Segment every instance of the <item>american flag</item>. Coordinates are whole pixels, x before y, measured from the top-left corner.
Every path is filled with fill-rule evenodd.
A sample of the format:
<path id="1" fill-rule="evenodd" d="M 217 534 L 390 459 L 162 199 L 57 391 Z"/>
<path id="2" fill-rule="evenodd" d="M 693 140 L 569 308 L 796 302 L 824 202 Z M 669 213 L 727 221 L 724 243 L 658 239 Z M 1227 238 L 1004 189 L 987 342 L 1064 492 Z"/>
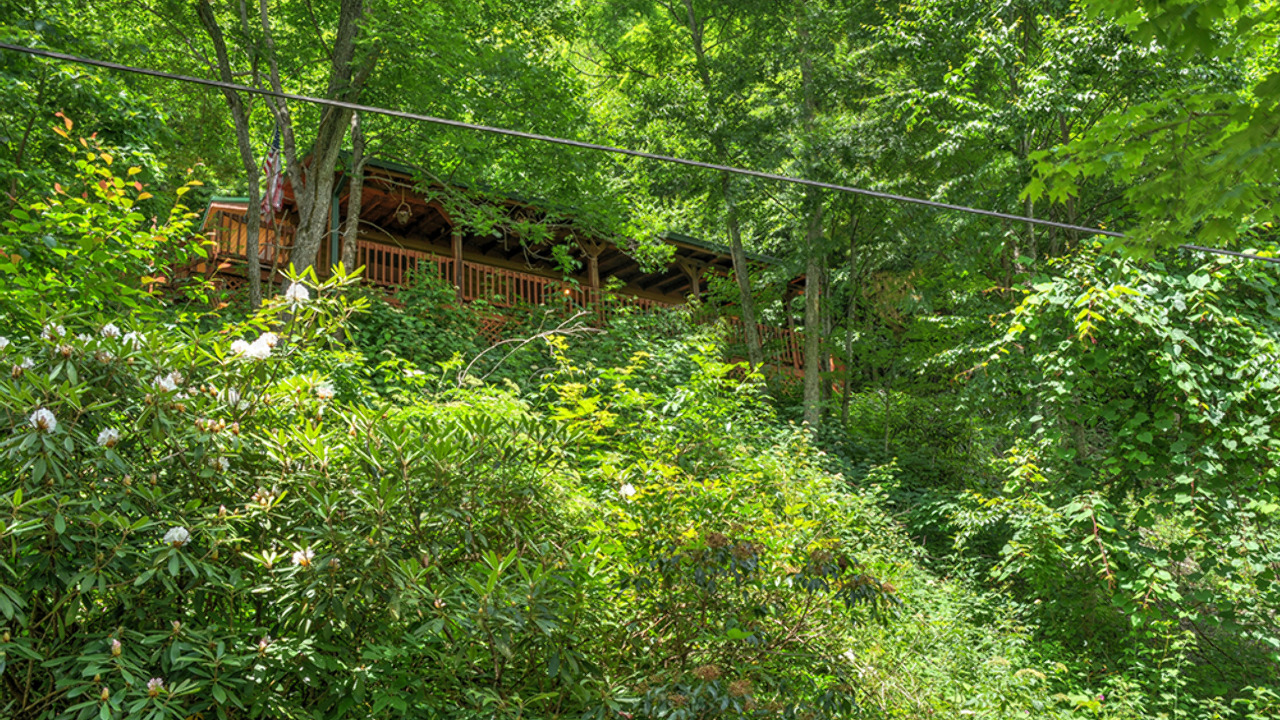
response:
<path id="1" fill-rule="evenodd" d="M 283 194 L 283 171 L 280 154 L 281 147 L 279 126 L 275 130 L 271 146 L 267 154 L 262 167 L 262 173 L 266 179 L 266 186 L 261 203 L 261 213 L 264 219 L 269 219 L 282 208 Z"/>

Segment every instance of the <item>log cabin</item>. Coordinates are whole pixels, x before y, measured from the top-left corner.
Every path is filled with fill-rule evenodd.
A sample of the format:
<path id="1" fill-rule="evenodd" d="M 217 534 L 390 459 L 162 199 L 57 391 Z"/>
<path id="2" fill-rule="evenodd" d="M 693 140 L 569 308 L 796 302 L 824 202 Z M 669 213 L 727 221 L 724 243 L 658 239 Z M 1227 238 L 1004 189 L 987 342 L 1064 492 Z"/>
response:
<path id="1" fill-rule="evenodd" d="M 365 164 L 356 257 L 364 282 L 394 291 L 416 273 L 427 273 L 453 285 L 460 302 L 483 300 L 497 308 L 567 301 L 576 307 L 598 307 L 602 317 L 615 307 L 630 306 L 646 311 L 679 306 L 705 294 L 707 277 L 732 271 L 732 262 L 727 248 L 673 232 L 661 238 L 672 250 L 670 262 L 660 267 L 645 266 L 621 247 L 565 222 L 554 222 L 552 231 L 535 242 L 503 229 L 483 235 L 456 221 L 440 199 L 444 188 L 419 185 L 412 168 L 385 162 L 370 162 Z M 248 198 L 214 196 L 205 214 L 201 231 L 211 240 L 212 256 L 200 270 L 218 273 L 233 283 L 244 280 Z M 258 247 L 263 280 L 278 279 L 278 271 L 288 266 L 297 216 L 293 194 L 286 177 L 282 211 L 260 229 Z M 331 267 L 342 254 L 350 196 L 348 177 L 336 179 L 329 236 L 322 244 L 316 262 L 317 271 Z M 777 366 L 800 370 L 802 356 L 800 339 L 789 329 L 760 325 Z M 536 204 L 515 198 L 486 196 L 485 202 L 509 224 L 545 221 L 550 215 Z M 553 259 L 553 244 L 562 245 L 579 262 L 580 272 L 566 274 Z M 750 261 L 761 265 L 777 261 L 765 256 L 751 255 Z M 611 283 L 616 291 L 604 292 Z"/>

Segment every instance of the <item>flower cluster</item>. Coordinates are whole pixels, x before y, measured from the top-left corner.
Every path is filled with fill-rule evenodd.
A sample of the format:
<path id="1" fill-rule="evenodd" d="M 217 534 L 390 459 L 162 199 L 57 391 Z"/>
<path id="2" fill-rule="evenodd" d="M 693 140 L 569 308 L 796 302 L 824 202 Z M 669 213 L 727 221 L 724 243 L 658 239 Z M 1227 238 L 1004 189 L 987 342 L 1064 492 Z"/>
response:
<path id="1" fill-rule="evenodd" d="M 53 413 L 46 408 L 41 407 L 32 413 L 29 419 L 30 425 L 39 432 L 48 433 L 53 433 L 57 427 L 57 421 Z"/>
<path id="2" fill-rule="evenodd" d="M 166 544 L 179 548 L 184 546 L 190 542 L 190 533 L 185 527 L 177 526 L 168 530 L 163 539 Z"/>
<path id="3" fill-rule="evenodd" d="M 295 282 L 288 287 L 284 295 L 285 299 L 291 307 L 296 307 L 302 305 L 310 300 L 309 290 L 303 285 Z"/>
<path id="4" fill-rule="evenodd" d="M 271 351 L 279 343 L 279 338 L 274 332 L 267 332 L 251 343 L 241 339 L 233 341 L 230 348 L 231 354 L 236 357 L 255 360 L 264 360 L 271 356 Z"/>
<path id="5" fill-rule="evenodd" d="M 152 380 L 153 384 L 158 391 L 167 393 L 176 391 L 183 380 L 183 376 L 176 370 L 164 375 L 158 375 Z"/>
<path id="6" fill-rule="evenodd" d="M 307 567 L 311 566 L 314 556 L 314 552 L 309 548 L 307 548 L 302 550 L 294 552 L 292 556 L 292 560 L 294 564 L 303 567 Z"/>
<path id="7" fill-rule="evenodd" d="M 113 447 L 119 442 L 120 436 L 119 430 L 115 428 L 109 427 L 101 430 L 97 438 L 97 442 L 100 446 L 109 448 Z"/>

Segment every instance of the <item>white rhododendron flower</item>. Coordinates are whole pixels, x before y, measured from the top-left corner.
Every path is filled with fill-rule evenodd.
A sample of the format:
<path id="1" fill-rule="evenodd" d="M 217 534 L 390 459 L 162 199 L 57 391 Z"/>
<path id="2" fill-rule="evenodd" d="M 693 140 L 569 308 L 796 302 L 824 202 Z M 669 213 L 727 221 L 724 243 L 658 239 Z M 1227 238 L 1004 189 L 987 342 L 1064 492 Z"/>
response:
<path id="1" fill-rule="evenodd" d="M 265 343 L 263 337 L 250 344 L 244 355 L 252 359 L 262 360 L 271 356 L 272 344 Z"/>
<path id="2" fill-rule="evenodd" d="M 7 337 L 0 336 L 0 352 L 7 348 L 10 343 Z"/>
<path id="3" fill-rule="evenodd" d="M 30 425 L 38 431 L 46 433 L 50 433 L 54 432 L 57 426 L 57 421 L 52 411 L 42 407 L 33 412 L 29 419 Z"/>
<path id="4" fill-rule="evenodd" d="M 160 678 L 151 678 L 147 684 L 148 696 L 155 697 L 164 689 L 164 680 Z"/>
<path id="5" fill-rule="evenodd" d="M 19 366 L 23 369 L 30 369 L 35 366 L 35 362 L 32 358 L 28 357 L 23 359 Z"/>
<path id="6" fill-rule="evenodd" d="M 167 375 L 157 375 L 152 381 L 154 386 L 161 392 L 174 392 L 177 388 L 177 384 L 175 383 L 171 374 Z"/>
<path id="7" fill-rule="evenodd" d="M 212 457 L 207 460 L 210 467 L 221 472 L 226 472 L 229 468 L 229 462 L 227 458 L 223 457 Z"/>
<path id="8" fill-rule="evenodd" d="M 84 333 L 79 333 L 75 337 L 82 343 L 86 343 L 90 342 L 94 339 L 91 335 Z"/>
<path id="9" fill-rule="evenodd" d="M 322 400 L 332 400 L 335 395 L 335 390 L 331 384 L 325 383 L 316 387 L 315 391 L 318 398 Z"/>
<path id="10" fill-rule="evenodd" d="M 97 442 L 101 446 L 110 448 L 117 444 L 120 438 L 120 432 L 115 428 L 108 427 L 101 430 L 97 438 Z"/>
<path id="11" fill-rule="evenodd" d="M 62 326 L 57 324 L 44 327 L 41 334 L 41 338 L 45 340 L 50 341 L 66 336 L 66 329 Z"/>
<path id="12" fill-rule="evenodd" d="M 101 328 L 100 333 L 103 338 L 113 339 L 121 337 L 121 332 L 119 328 L 112 323 L 108 323 Z"/>
<path id="13" fill-rule="evenodd" d="M 132 331 L 125 334 L 122 338 L 123 343 L 132 345 L 133 349 L 137 350 L 141 348 L 144 338 L 141 334 Z"/>
<path id="14" fill-rule="evenodd" d="M 166 544 L 176 547 L 181 547 L 190 542 L 190 532 L 184 527 L 180 526 L 176 526 L 167 531 L 163 539 Z"/>
<path id="15" fill-rule="evenodd" d="M 252 343 L 240 339 L 232 342 L 230 349 L 232 355 L 244 358 L 261 360 L 270 357 L 272 348 L 279 339 L 274 333 L 266 333 Z"/>
<path id="16" fill-rule="evenodd" d="M 309 548 L 293 553 L 292 558 L 294 564 L 303 567 L 309 567 L 314 556 L 314 552 Z"/>
<path id="17" fill-rule="evenodd" d="M 621 486 L 620 491 L 621 496 L 626 499 L 629 499 L 637 493 L 636 489 L 631 483 L 626 483 Z"/>
<path id="18" fill-rule="evenodd" d="M 285 298 L 291 305 L 295 306 L 300 305 L 309 301 L 310 297 L 308 289 L 300 283 L 294 283 L 291 284 L 285 293 Z"/>

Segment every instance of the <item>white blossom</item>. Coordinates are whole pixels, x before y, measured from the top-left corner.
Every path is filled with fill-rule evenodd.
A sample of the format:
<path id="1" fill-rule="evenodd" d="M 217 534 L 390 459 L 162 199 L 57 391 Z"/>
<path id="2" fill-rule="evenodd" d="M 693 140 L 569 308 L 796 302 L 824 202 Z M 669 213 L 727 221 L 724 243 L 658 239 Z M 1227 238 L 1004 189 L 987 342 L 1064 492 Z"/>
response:
<path id="1" fill-rule="evenodd" d="M 120 329 L 112 323 L 108 323 L 102 327 L 100 331 L 101 336 L 105 338 L 112 339 L 118 338 L 122 335 Z"/>
<path id="2" fill-rule="evenodd" d="M 141 333 L 131 332 L 125 334 L 121 339 L 123 344 L 131 344 L 134 350 L 140 350 L 145 338 Z"/>
<path id="3" fill-rule="evenodd" d="M 240 339 L 233 342 L 230 348 L 232 355 L 244 358 L 261 360 L 270 357 L 272 348 L 277 338 L 274 333 L 266 333 L 252 343 Z"/>
<path id="4" fill-rule="evenodd" d="M 66 331 L 63 326 L 54 324 L 54 325 L 45 326 L 42 331 L 41 338 L 47 341 L 52 341 L 60 338 L 66 336 Z"/>
<path id="5" fill-rule="evenodd" d="M 51 433 L 55 431 L 57 426 L 57 422 L 53 413 L 46 408 L 41 407 L 32 413 L 29 419 L 30 425 L 38 431 L 46 433 Z"/>
<path id="6" fill-rule="evenodd" d="M 0 336 L 0 351 L 2 351 L 9 346 L 10 342 L 7 337 Z"/>
<path id="7" fill-rule="evenodd" d="M 167 531 L 163 539 L 166 544 L 176 547 L 181 547 L 187 544 L 190 540 L 190 534 L 186 528 L 181 526 L 176 526 Z"/>
<path id="8" fill-rule="evenodd" d="M 212 468 L 221 472 L 226 472 L 229 468 L 229 462 L 227 458 L 219 456 L 220 457 L 212 457 L 208 459 L 208 465 Z"/>
<path id="9" fill-rule="evenodd" d="M 293 306 L 300 305 L 309 301 L 310 297 L 308 289 L 300 283 L 295 283 L 291 284 L 285 293 L 285 299 Z"/>
<path id="10" fill-rule="evenodd" d="M 636 489 L 631 483 L 624 483 L 620 489 L 621 496 L 625 499 L 629 499 L 637 493 Z"/>
<path id="11" fill-rule="evenodd" d="M 109 427 L 101 430 L 97 438 L 97 442 L 101 446 L 109 448 L 117 444 L 120 438 L 120 433 L 118 429 Z"/>
<path id="12" fill-rule="evenodd" d="M 152 381 L 157 390 L 164 392 L 173 392 L 177 389 L 177 385 L 171 374 L 165 375 L 157 375 Z"/>
<path id="13" fill-rule="evenodd" d="M 256 342 L 264 344 L 271 348 L 275 348 L 279 341 L 279 337 L 276 333 L 268 331 L 261 335 Z"/>
<path id="14" fill-rule="evenodd" d="M 147 685 L 148 695 L 151 697 L 156 697 L 164 688 L 164 680 L 160 678 L 153 678 L 148 681 Z"/>
<path id="15" fill-rule="evenodd" d="M 312 550 L 308 548 L 293 553 L 292 558 L 294 564 L 303 567 L 309 567 L 314 556 L 314 554 Z"/>
<path id="16" fill-rule="evenodd" d="M 90 335 L 85 333 L 78 333 L 76 337 L 79 342 L 83 343 L 87 343 L 91 342 L 94 338 Z"/>
<path id="17" fill-rule="evenodd" d="M 335 394 L 335 390 L 331 384 L 325 383 L 316 387 L 315 391 L 318 398 L 325 401 L 334 399 Z"/>
<path id="18" fill-rule="evenodd" d="M 271 353 L 272 345 L 264 342 L 263 338 L 260 338 L 249 345 L 248 349 L 244 355 L 249 358 L 261 360 L 270 357 Z"/>
<path id="19" fill-rule="evenodd" d="M 35 366 L 35 362 L 32 358 L 28 357 L 21 360 L 20 367 L 25 370 L 33 368 Z"/>

